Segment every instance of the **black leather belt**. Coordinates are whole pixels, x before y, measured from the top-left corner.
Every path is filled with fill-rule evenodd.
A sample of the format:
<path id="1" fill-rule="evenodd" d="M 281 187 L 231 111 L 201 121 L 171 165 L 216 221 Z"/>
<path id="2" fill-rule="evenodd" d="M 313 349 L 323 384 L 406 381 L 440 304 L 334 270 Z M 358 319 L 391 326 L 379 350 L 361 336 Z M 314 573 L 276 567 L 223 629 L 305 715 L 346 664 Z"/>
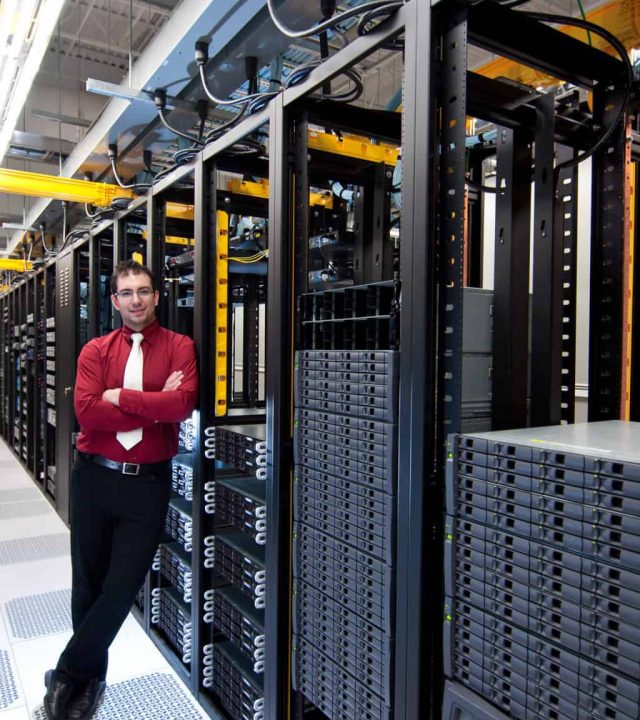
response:
<path id="1" fill-rule="evenodd" d="M 80 453 L 89 461 L 107 468 L 118 471 L 122 474 L 136 476 L 148 473 L 154 473 L 160 470 L 166 470 L 169 461 L 167 460 L 151 464 L 120 463 L 109 459 L 100 455 L 84 453 Z"/>

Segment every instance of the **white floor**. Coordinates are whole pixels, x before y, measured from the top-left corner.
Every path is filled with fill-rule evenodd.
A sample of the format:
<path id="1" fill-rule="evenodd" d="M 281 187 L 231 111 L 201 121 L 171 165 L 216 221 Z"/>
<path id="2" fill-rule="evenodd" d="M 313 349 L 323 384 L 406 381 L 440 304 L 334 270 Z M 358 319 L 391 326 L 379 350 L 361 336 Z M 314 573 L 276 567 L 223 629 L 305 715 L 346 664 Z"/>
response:
<path id="1" fill-rule="evenodd" d="M 71 585 L 71 570 L 68 549 L 68 530 L 10 450 L 0 440 L 0 720 L 25 720 L 42 718 L 43 677 L 46 670 L 54 666 L 71 633 L 66 599 Z M 105 698 L 95 720 L 143 720 L 148 717 L 154 720 L 196 720 L 207 717 L 206 713 L 199 707 L 158 650 L 133 617 L 129 616 L 111 648 Z M 54 543 L 50 557 L 26 560 L 14 557 L 14 552 L 24 552 L 25 543 Z M 33 624 L 29 621 L 28 611 L 41 603 Z M 131 700 L 141 693 L 147 694 L 142 706 Z M 57 599 L 56 613 L 49 614 L 41 608 L 56 607 L 49 604 Z"/>

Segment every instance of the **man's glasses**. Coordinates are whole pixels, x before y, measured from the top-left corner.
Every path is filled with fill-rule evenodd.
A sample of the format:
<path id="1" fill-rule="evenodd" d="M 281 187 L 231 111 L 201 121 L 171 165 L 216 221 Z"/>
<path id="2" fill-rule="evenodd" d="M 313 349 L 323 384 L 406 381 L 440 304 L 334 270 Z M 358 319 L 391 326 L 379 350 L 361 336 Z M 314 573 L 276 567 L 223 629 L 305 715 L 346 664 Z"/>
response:
<path id="1" fill-rule="evenodd" d="M 118 292 L 112 293 L 117 297 L 122 300 L 131 300 L 135 294 L 141 299 L 146 299 L 152 296 L 154 293 L 153 288 L 145 287 L 137 290 L 125 289 Z"/>

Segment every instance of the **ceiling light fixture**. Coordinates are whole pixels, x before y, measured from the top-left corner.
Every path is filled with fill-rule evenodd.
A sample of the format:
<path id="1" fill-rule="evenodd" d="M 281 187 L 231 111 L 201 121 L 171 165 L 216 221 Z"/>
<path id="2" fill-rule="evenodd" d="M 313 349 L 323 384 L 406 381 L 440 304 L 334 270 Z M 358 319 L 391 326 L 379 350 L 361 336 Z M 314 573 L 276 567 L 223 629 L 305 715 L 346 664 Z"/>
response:
<path id="1" fill-rule="evenodd" d="M 0 11 L 0 163 L 5 156 L 16 124 L 57 24 L 65 0 L 6 0 L 2 5 Z"/>
<path id="2" fill-rule="evenodd" d="M 139 102 L 155 106 L 154 93 L 146 90 L 141 90 L 129 87 L 124 84 L 119 85 L 105 81 L 89 78 L 86 81 L 85 88 L 87 92 L 112 98 L 116 98 L 132 102 Z M 174 97 L 166 96 L 166 105 L 167 109 L 179 108 L 194 112 L 194 104 Z"/>
<path id="3" fill-rule="evenodd" d="M 37 118 L 79 127 L 88 128 L 92 125 L 92 121 L 88 119 L 74 117 L 43 110 L 35 109 L 31 109 L 31 116 Z"/>
<path id="4" fill-rule="evenodd" d="M 23 223 L 2 222 L 2 229 L 22 231 L 27 231 L 36 232 L 36 227 L 27 226 Z"/>

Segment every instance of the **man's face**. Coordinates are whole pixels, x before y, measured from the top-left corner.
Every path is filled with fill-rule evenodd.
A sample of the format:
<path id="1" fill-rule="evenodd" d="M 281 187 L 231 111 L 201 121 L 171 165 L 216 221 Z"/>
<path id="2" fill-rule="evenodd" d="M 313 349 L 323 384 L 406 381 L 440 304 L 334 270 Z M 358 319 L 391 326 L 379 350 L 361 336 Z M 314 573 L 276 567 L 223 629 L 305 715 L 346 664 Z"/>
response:
<path id="1" fill-rule="evenodd" d="M 117 277 L 117 293 L 111 296 L 113 306 L 120 312 L 123 323 L 136 332 L 141 331 L 155 319 L 155 311 L 159 298 L 158 291 L 152 292 L 151 280 L 146 273 L 130 274 Z M 126 297 L 131 293 L 133 293 L 130 297 Z"/>

